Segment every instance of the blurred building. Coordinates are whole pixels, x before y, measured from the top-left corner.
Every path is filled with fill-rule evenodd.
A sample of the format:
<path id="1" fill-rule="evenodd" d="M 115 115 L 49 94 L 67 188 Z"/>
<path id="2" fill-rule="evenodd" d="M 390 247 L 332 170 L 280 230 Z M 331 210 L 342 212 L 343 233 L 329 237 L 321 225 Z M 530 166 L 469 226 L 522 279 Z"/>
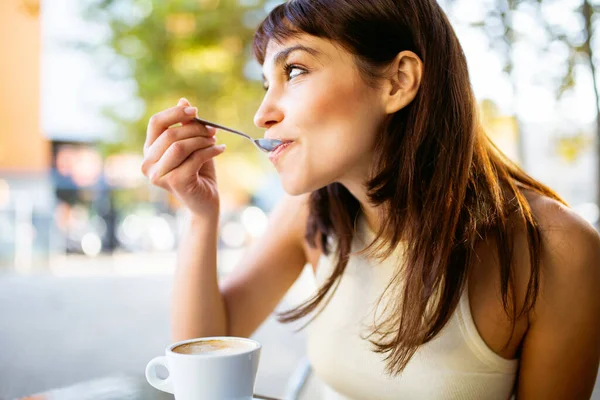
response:
<path id="1" fill-rule="evenodd" d="M 40 113 L 40 58 L 41 50 L 39 8 L 33 7 L 34 2 L 11 0 L 0 1 L 0 57 L 3 61 L 0 65 L 0 119 L 2 126 L 0 133 L 0 170 L 4 174 L 12 174 L 23 178 L 47 180 L 47 172 L 50 161 L 49 142 L 41 132 Z"/>
<path id="2" fill-rule="evenodd" d="M 31 267 L 37 256 L 43 258 L 48 249 L 50 222 L 48 216 L 53 208 L 54 198 L 49 171 L 50 159 L 50 144 L 43 134 L 40 121 L 40 65 L 41 49 L 40 2 L 33 0 L 2 0 L 0 4 L 0 60 L 0 111 L 0 267 L 10 265 L 25 270 Z"/>

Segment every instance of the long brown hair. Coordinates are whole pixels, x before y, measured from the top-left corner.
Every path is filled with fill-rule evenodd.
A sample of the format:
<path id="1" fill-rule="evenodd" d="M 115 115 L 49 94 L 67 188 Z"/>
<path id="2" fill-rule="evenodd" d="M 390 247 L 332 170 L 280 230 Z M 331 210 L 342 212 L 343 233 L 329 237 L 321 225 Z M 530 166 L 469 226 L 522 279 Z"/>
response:
<path id="1" fill-rule="evenodd" d="M 369 201 L 379 209 L 382 223 L 376 238 L 366 250 L 387 258 L 401 242 L 406 245 L 405 256 L 387 290 L 392 290 L 392 313 L 367 337 L 375 346 L 375 350 L 386 355 L 388 374 L 400 374 L 419 346 L 433 339 L 448 322 L 459 301 L 478 242 L 487 239 L 494 241 L 498 251 L 502 300 L 505 311 L 511 318 L 514 333 L 515 321 L 534 307 L 539 287 L 541 242 L 541 232 L 521 189 L 525 188 L 565 203 L 558 195 L 526 174 L 495 147 L 482 129 L 463 51 L 447 17 L 435 0 L 291 0 L 274 8 L 257 30 L 254 41 L 254 54 L 262 65 L 269 40 L 280 42 L 304 33 L 333 41 L 353 54 L 356 66 L 367 84 L 375 85 L 385 67 L 402 51 L 410 50 L 420 57 L 424 66 L 421 86 L 416 97 L 409 105 L 392 115 L 377 135 L 373 174 L 366 184 Z M 330 253 L 329 238 L 336 238 L 336 265 L 333 272 L 313 297 L 295 309 L 280 314 L 280 321 L 291 322 L 308 315 L 333 295 L 350 258 L 356 218 L 361 211 L 360 204 L 344 186 L 337 182 L 312 192 L 306 239 L 313 248 L 318 242 L 326 255 Z M 515 300 L 513 247 L 516 225 L 526 228 L 530 258 L 530 277 L 523 306 L 518 311 Z"/>

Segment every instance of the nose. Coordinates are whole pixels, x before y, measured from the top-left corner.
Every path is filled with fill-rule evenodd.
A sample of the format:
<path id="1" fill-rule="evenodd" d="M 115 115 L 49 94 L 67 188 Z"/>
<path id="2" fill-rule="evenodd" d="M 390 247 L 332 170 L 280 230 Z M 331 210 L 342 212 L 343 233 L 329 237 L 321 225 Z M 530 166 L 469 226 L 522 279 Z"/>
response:
<path id="1" fill-rule="evenodd" d="M 263 100 L 254 117 L 254 124 L 259 128 L 267 129 L 283 120 L 283 113 L 281 109 L 277 104 L 272 94 L 268 92 L 265 96 Z"/>

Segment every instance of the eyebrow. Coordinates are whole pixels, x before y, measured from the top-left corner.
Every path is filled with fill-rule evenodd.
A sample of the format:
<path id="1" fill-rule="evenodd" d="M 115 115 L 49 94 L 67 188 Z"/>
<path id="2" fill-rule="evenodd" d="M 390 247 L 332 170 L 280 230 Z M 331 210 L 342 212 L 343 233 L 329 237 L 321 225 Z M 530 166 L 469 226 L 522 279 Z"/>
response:
<path id="1" fill-rule="evenodd" d="M 302 45 L 296 45 L 285 49 L 276 54 L 274 60 L 274 64 L 277 66 L 281 64 L 288 58 L 291 53 L 298 51 L 302 51 L 306 52 L 315 57 L 317 57 L 322 53 L 315 49 Z M 263 72 L 263 74 L 261 74 L 263 82 L 267 82 Z"/>

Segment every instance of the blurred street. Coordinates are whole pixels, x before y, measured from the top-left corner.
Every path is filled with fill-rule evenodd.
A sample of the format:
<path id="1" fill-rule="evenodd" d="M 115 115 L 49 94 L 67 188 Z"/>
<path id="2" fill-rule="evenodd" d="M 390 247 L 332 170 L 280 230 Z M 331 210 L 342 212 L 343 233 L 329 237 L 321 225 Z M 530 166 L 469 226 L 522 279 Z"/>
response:
<path id="1" fill-rule="evenodd" d="M 81 256 L 72 256 L 53 261 L 53 273 L 25 276 L 7 274 L 0 276 L 0 340 L 3 350 L 0 354 L 0 400 L 8 399 L 93 379 L 120 374 L 143 376 L 146 365 L 153 357 L 164 354 L 164 349 L 170 342 L 169 319 L 172 270 L 175 264 L 175 254 L 168 253 L 163 255 L 141 254 L 92 258 Z M 278 397 L 284 396 L 287 381 L 304 354 L 304 334 L 293 332 L 293 327 L 280 324 L 271 317 L 253 337 L 264 345 L 256 388 L 257 393 Z M 309 275 L 304 274 L 281 303 L 282 308 L 298 302 L 311 284 Z M 220 253 L 219 261 L 222 265 L 234 263 L 241 255 L 240 250 Z M 318 395 L 314 394 L 306 398 L 316 399 Z"/>

